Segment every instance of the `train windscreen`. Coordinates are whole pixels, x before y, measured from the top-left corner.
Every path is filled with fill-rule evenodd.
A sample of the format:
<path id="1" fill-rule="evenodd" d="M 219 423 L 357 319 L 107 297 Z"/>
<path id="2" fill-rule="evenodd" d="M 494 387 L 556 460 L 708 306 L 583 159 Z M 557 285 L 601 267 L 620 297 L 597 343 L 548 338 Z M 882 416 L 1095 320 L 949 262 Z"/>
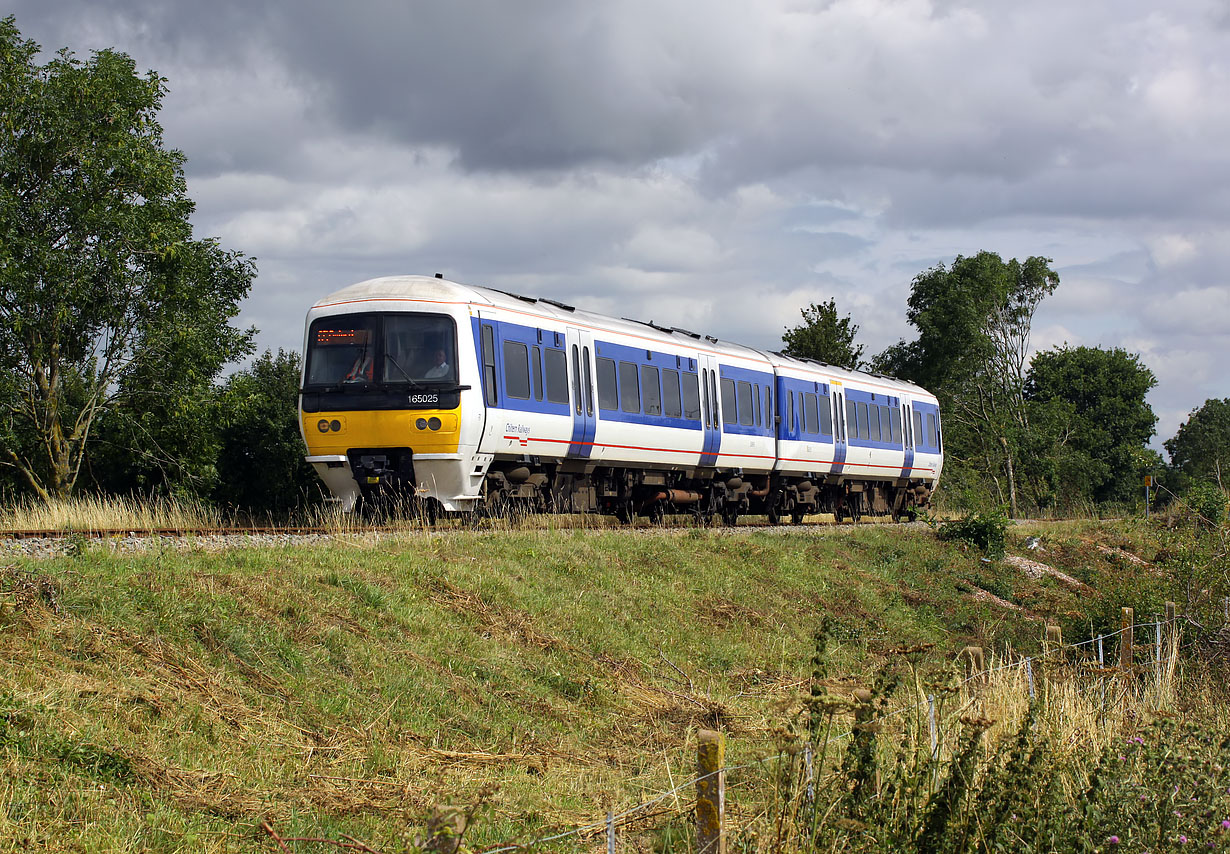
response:
<path id="1" fill-rule="evenodd" d="M 351 384 L 412 385 L 456 384 L 456 335 L 454 321 L 447 316 L 410 314 L 351 314 L 317 319 L 309 330 L 305 388 L 344 388 Z"/>

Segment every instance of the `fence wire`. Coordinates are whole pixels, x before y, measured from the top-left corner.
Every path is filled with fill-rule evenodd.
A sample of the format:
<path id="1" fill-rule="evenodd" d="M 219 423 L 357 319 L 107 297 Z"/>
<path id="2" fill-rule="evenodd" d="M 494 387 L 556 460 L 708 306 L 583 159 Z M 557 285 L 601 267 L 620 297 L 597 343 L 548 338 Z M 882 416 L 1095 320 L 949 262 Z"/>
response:
<path id="1" fill-rule="evenodd" d="M 677 794 L 717 775 L 756 768 L 781 759 L 780 755 L 760 758 L 697 776 L 620 813 L 564 832 L 523 843 L 516 843 L 483 850 L 477 854 L 501 854 L 531 848 L 612 827 L 618 827 L 627 820 L 659 804 Z M 1177 616 L 1169 620 L 1158 620 L 1148 623 L 1137 623 L 1119 630 L 1077 642 L 1057 644 L 1041 653 L 983 669 L 964 678 L 956 686 L 959 690 L 974 681 L 982 680 L 996 673 L 1014 669 L 1025 671 L 1034 662 L 1042 662 L 1065 650 L 1080 648 L 1118 637 L 1129 631 L 1155 629 L 1184 622 Z M 903 706 L 869 719 L 866 724 L 877 724 L 908 712 L 920 710 L 929 701 L 924 698 L 915 703 Z M 832 736 L 817 744 L 808 743 L 815 752 L 852 736 L 855 730 L 850 729 Z M 1146 658 L 1142 665 L 1155 664 L 1159 659 L 1155 655 Z M 1192 641 L 1182 647 L 1190 648 Z M 1147 646 L 1141 643 L 1137 648 Z"/>

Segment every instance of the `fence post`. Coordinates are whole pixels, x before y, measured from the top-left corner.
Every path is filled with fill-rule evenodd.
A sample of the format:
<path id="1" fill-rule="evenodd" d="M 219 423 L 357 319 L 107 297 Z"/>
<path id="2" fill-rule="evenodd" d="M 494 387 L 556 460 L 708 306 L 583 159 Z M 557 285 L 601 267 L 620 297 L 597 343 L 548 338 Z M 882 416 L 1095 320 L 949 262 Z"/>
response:
<path id="1" fill-rule="evenodd" d="M 608 809 L 607 818 L 607 854 L 616 854 L 616 836 L 613 810 Z"/>
<path id="2" fill-rule="evenodd" d="M 966 646 L 958 656 L 966 665 L 966 681 L 985 682 L 987 677 L 985 671 L 985 659 L 983 649 L 978 646 Z"/>
<path id="3" fill-rule="evenodd" d="M 1120 668 L 1126 671 L 1131 669 L 1133 662 L 1134 609 L 1125 606 L 1122 610 L 1120 644 Z"/>
<path id="4" fill-rule="evenodd" d="M 700 854 L 726 854 L 724 827 L 725 785 L 724 769 L 724 736 L 719 732 L 708 730 L 698 732 L 696 826 L 696 851 Z"/>

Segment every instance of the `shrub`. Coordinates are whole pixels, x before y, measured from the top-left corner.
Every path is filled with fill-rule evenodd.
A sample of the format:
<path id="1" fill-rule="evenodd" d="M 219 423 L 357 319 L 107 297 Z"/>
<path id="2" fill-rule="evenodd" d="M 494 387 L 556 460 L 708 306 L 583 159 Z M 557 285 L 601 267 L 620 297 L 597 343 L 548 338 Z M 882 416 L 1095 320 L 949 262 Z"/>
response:
<path id="1" fill-rule="evenodd" d="M 1187 506 L 1196 517 L 1197 524 L 1215 528 L 1221 525 L 1226 517 L 1227 494 L 1220 486 L 1205 482 L 1194 485 L 1187 493 L 1184 500 Z"/>
<path id="2" fill-rule="evenodd" d="M 996 559 L 1003 558 L 1005 551 L 1005 536 L 1009 521 L 1002 510 L 975 512 L 963 518 L 943 523 L 938 532 L 938 536 L 942 541 L 966 543 L 981 550 L 989 557 Z"/>

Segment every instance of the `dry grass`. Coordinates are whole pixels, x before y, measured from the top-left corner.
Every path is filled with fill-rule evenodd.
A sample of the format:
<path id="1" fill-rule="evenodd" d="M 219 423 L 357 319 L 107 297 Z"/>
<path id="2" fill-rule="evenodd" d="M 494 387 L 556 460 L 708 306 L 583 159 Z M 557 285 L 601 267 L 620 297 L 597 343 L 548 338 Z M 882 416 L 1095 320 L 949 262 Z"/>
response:
<path id="1" fill-rule="evenodd" d="M 86 495 L 63 500 L 44 502 L 34 499 L 25 499 L 0 509 L 0 531 L 17 531 L 40 530 L 86 532 L 108 530 L 148 531 L 162 529 L 194 529 L 222 527 L 229 523 L 222 511 L 206 503 L 180 499 L 156 498 L 150 500 L 108 496 Z"/>

